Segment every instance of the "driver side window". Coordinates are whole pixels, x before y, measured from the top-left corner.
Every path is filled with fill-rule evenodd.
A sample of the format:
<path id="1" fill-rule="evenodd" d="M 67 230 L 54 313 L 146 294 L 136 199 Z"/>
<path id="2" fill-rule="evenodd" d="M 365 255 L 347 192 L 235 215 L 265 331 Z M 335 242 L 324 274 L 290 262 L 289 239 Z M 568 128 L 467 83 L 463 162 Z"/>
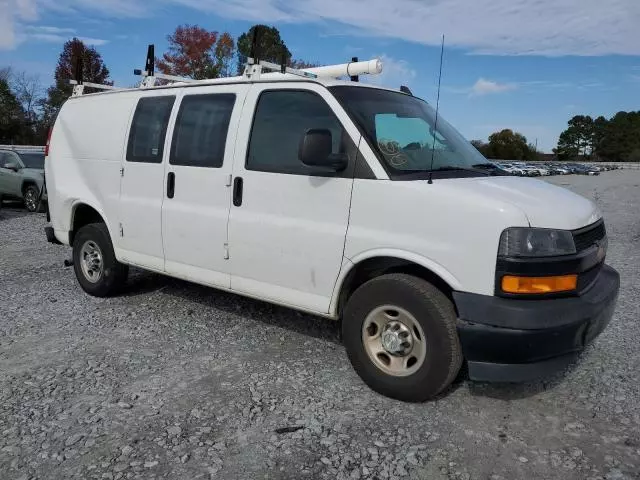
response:
<path id="1" fill-rule="evenodd" d="M 326 129 L 331 132 L 332 142 L 332 154 L 347 153 L 352 142 L 334 113 L 322 97 L 313 91 L 280 89 L 278 90 L 267 90 L 261 93 L 255 111 L 246 161 L 246 169 L 266 172 L 302 175 L 343 176 L 344 172 L 332 172 L 321 174 L 300 161 L 298 149 L 303 136 L 309 129 Z"/>

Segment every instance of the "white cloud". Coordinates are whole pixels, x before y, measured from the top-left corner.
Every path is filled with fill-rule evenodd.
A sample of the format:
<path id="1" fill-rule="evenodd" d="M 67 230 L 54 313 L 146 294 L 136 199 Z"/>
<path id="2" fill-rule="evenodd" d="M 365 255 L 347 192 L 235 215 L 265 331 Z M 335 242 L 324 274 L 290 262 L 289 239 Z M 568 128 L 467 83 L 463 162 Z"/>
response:
<path id="1" fill-rule="evenodd" d="M 500 83 L 484 79 L 485 78 L 479 78 L 476 82 L 471 88 L 469 94 L 471 96 L 480 96 L 488 94 L 492 94 L 505 92 L 513 90 L 517 88 L 517 85 L 512 83 Z"/>
<path id="2" fill-rule="evenodd" d="M 20 43 L 24 41 L 32 41 L 32 40 L 49 43 L 63 43 L 69 39 L 70 37 L 63 35 L 47 33 L 32 33 L 34 34 L 22 35 L 17 36 Z"/>
<path id="3" fill-rule="evenodd" d="M 34 25 L 27 25 L 22 29 L 27 32 L 50 34 L 61 34 L 74 33 L 76 30 L 72 28 L 63 28 L 54 26 Z"/>
<path id="4" fill-rule="evenodd" d="M 263 21 L 278 22 L 316 22 L 329 20 L 341 23 L 346 34 L 364 33 L 378 37 L 397 38 L 437 46 L 444 32 L 446 39 L 446 45 L 463 48 L 479 54 L 547 55 L 552 56 L 572 54 L 581 55 L 625 54 L 634 55 L 640 54 L 640 34 L 637 25 L 640 14 L 640 3 L 636 0 L 524 0 L 394 0 L 290 0 L 286 2 L 279 0 L 167 0 L 175 1 L 232 18 L 257 18 Z"/>
<path id="5" fill-rule="evenodd" d="M 0 49 L 12 48 L 17 42 L 15 27 L 15 20 L 33 21 L 37 19 L 37 9 L 35 0 L 0 0 Z"/>
<path id="6" fill-rule="evenodd" d="M 411 81 L 417 77 L 417 73 L 410 65 L 407 61 L 393 58 L 385 54 L 376 56 L 381 60 L 383 66 L 382 73 L 378 75 L 365 75 L 361 77 L 362 81 L 368 83 L 397 89 L 401 85 L 410 85 Z"/>
<path id="7" fill-rule="evenodd" d="M 85 43 L 88 46 L 100 46 L 108 43 L 109 41 L 105 39 L 100 39 L 88 37 L 78 37 L 78 39 Z"/>
<path id="8" fill-rule="evenodd" d="M 34 42 L 55 43 L 60 44 L 65 42 L 74 37 L 78 38 L 88 45 L 93 46 L 100 46 L 108 43 L 108 40 L 81 36 L 77 36 L 76 29 L 70 28 L 41 25 L 18 25 L 18 32 L 14 37 L 14 43 L 19 44 L 25 42 Z"/>
<path id="9" fill-rule="evenodd" d="M 633 0 L 394 0 L 163 0 L 159 2 L 142 4 L 128 0 L 0 0 L 0 47 L 10 48 L 15 42 L 13 27 L 16 20 L 33 20 L 38 12 L 45 10 L 78 12 L 86 16 L 97 15 L 116 17 L 148 16 L 176 4 L 234 19 L 272 23 L 318 23 L 334 31 L 337 23 L 345 35 L 366 35 L 382 38 L 401 39 L 429 45 L 439 45 L 441 35 L 445 34 L 447 47 L 460 48 L 476 54 L 557 56 L 562 55 L 605 55 L 609 54 L 640 55 L 640 30 L 637 26 L 640 18 L 640 1 Z"/>

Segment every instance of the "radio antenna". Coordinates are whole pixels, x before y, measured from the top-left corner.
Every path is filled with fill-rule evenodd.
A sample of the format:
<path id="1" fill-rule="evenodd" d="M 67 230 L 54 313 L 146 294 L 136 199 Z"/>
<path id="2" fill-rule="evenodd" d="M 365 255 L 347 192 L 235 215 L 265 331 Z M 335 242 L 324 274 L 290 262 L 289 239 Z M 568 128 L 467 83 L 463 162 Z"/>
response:
<path id="1" fill-rule="evenodd" d="M 436 110 L 434 126 L 432 153 L 431 163 L 429 173 L 428 184 L 433 184 L 432 180 L 433 166 L 435 154 L 435 146 L 436 140 L 438 119 L 440 94 L 443 62 L 444 42 L 445 37 L 443 33 L 442 38 L 440 61 L 439 73 L 437 95 Z"/>

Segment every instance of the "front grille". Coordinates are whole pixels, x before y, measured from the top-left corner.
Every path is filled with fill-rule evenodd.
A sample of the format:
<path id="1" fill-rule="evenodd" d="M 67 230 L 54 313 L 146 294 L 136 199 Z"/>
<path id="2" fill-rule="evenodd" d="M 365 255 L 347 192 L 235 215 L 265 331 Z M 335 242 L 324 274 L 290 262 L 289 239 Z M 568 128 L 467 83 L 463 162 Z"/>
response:
<path id="1" fill-rule="evenodd" d="M 596 242 L 605 238 L 606 234 L 605 226 L 603 220 L 599 220 L 598 222 L 578 230 L 573 231 L 573 234 L 575 246 L 578 253 L 583 251 L 593 246 Z"/>

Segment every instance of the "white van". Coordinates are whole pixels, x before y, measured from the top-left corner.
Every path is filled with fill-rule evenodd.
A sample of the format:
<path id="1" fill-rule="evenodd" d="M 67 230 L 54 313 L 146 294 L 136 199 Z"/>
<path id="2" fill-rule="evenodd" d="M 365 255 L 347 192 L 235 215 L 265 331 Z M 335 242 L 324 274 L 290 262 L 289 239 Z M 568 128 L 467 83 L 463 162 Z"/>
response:
<path id="1" fill-rule="evenodd" d="M 525 381 L 565 367 L 611 320 L 619 287 L 619 274 L 604 263 L 607 244 L 604 222 L 594 203 L 565 189 L 533 179 L 495 175 L 483 156 L 425 102 L 407 93 L 313 74 L 312 68 L 303 75 L 276 73 L 185 83 L 74 96 L 63 105 L 51 133 L 46 168 L 51 224 L 46 230 L 48 240 L 72 246 L 75 272 L 80 286 L 92 296 L 116 294 L 125 284 L 129 265 L 313 313 L 341 321 L 344 344 L 354 369 L 371 388 L 391 397 L 414 402 L 435 397 L 453 381 L 465 361 L 472 381 Z"/>

